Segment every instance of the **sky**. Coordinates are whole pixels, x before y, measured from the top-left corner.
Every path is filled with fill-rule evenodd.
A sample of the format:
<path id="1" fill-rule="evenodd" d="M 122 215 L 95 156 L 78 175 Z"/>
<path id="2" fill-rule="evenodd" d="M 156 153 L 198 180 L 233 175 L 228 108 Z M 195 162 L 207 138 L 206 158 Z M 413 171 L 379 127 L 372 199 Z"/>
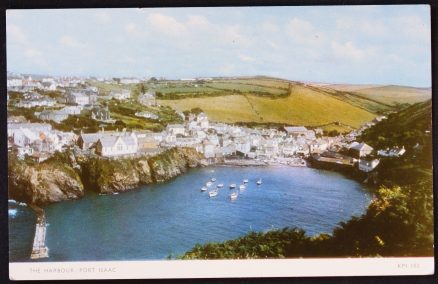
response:
<path id="1" fill-rule="evenodd" d="M 361 84 L 392 84 L 425 87 L 431 87 L 431 57 L 430 14 L 429 5 L 392 5 L 388 6 L 347 6 L 265 7 L 110 9 L 7 10 L 7 72 L 51 75 L 56 76 L 137 77 L 164 77 L 170 79 L 219 76 L 240 76 L 265 75 L 300 81 Z"/>

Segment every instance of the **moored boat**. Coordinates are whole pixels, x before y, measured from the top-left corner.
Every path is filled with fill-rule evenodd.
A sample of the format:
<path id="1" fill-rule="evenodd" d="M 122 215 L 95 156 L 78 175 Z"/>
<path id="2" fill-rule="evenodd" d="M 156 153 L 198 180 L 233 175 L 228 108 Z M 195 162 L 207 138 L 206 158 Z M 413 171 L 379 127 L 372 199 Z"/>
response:
<path id="1" fill-rule="evenodd" d="M 238 195 L 238 193 L 236 192 L 234 192 L 230 194 L 230 199 L 233 200 L 237 199 Z"/>
<path id="2" fill-rule="evenodd" d="M 260 178 L 257 182 L 256 181 L 257 185 L 261 185 L 262 183 L 262 179 Z"/>
<path id="3" fill-rule="evenodd" d="M 207 190 L 207 187 L 203 186 L 201 189 L 201 192 L 203 192 Z"/>
<path id="4" fill-rule="evenodd" d="M 207 187 L 211 186 L 212 184 L 211 180 L 210 182 L 209 180 L 206 184 Z"/>
<path id="5" fill-rule="evenodd" d="M 211 178 L 211 182 L 215 182 L 216 180 L 216 178 Z"/>
<path id="6" fill-rule="evenodd" d="M 243 183 L 248 183 L 248 179 L 245 178 L 243 181 Z"/>
<path id="7" fill-rule="evenodd" d="M 246 189 L 246 186 L 243 184 L 242 183 L 239 187 L 240 190 L 242 190 Z"/>
<path id="8" fill-rule="evenodd" d="M 211 191 L 209 193 L 209 197 L 211 197 L 209 198 L 214 197 L 218 195 L 218 191 L 216 190 Z"/>
<path id="9" fill-rule="evenodd" d="M 217 188 L 221 188 L 225 185 L 221 183 L 222 184 L 218 184 L 217 187 Z"/>
<path id="10" fill-rule="evenodd" d="M 230 183 L 229 188 L 232 189 L 236 188 L 236 184 L 231 184 Z"/>

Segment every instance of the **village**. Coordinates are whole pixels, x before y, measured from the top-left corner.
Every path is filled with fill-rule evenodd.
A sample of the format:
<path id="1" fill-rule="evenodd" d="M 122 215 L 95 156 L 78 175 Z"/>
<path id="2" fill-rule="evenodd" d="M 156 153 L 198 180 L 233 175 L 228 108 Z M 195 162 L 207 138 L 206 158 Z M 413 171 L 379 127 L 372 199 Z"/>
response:
<path id="1" fill-rule="evenodd" d="M 284 126 L 280 128 L 252 128 L 210 121 L 207 115 L 202 111 L 195 113 L 178 113 L 184 123 L 167 124 L 164 130 L 159 132 L 121 128 L 107 131 L 103 125 L 99 131 L 92 133 L 78 133 L 55 130 L 49 121 L 59 123 L 71 116 L 78 115 L 85 109 L 92 111 L 90 119 L 111 124 L 115 121 L 107 107 L 101 104 L 102 100 L 113 98 L 120 102 L 131 98 L 129 88 L 113 91 L 103 97 L 96 87 L 88 86 L 83 78 L 49 78 L 33 79 L 29 76 L 9 76 L 7 90 L 22 93 L 21 99 L 13 107 L 40 110 L 33 113 L 43 122 L 30 122 L 14 116 L 8 117 L 8 150 L 16 149 L 19 159 L 30 158 L 40 163 L 49 158 L 57 151 L 62 152 L 68 149 L 87 155 L 95 155 L 110 159 L 114 159 L 155 155 L 167 149 L 177 147 L 189 147 L 204 155 L 207 164 L 252 165 L 275 165 L 306 166 L 308 161 L 344 167 L 354 167 L 363 172 L 371 172 L 378 166 L 382 157 L 395 157 L 403 155 L 405 151 L 403 146 L 390 149 L 374 149 L 370 146 L 357 140 L 363 131 L 387 117 L 380 116 L 347 134 L 341 134 L 333 137 L 325 136 L 322 129 L 302 126 Z M 154 93 L 148 91 L 138 96 L 138 103 L 150 106 L 157 106 Z M 38 92 L 42 90 L 61 90 L 63 95 L 55 100 Z M 135 117 L 143 117 L 153 120 L 158 120 L 159 116 L 151 112 L 136 112 Z M 141 79 L 126 78 L 116 81 L 122 86 L 139 83 Z M 44 109 L 55 105 L 61 108 L 54 110 Z M 11 106 L 8 92 L 8 102 Z"/>

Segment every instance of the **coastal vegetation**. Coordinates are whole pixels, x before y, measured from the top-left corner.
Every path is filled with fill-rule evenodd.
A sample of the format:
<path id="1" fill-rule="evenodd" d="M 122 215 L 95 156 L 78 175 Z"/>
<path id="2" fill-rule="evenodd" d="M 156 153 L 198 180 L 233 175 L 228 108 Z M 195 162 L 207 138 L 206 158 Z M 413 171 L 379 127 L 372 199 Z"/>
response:
<path id="1" fill-rule="evenodd" d="M 407 148 L 406 154 L 400 158 L 389 158 L 382 161 L 377 172 L 379 183 L 374 192 L 374 198 L 363 215 L 352 217 L 349 221 L 340 223 L 331 234 L 322 234 L 315 236 L 308 236 L 302 229 L 288 228 L 266 232 L 252 232 L 238 239 L 219 243 L 198 244 L 179 258 L 186 259 L 257 258 L 320 257 L 406 256 L 433 256 L 433 250 L 432 142 L 431 130 L 431 100 L 415 104 L 397 113 L 392 114 L 385 120 L 368 129 L 360 138 L 376 147 L 403 145 Z"/>

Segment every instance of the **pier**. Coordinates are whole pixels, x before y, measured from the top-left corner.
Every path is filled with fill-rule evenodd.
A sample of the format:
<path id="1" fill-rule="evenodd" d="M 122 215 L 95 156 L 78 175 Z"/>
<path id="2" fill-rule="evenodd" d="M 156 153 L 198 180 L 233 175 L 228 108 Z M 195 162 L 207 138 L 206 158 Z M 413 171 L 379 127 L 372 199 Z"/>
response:
<path id="1" fill-rule="evenodd" d="M 45 258 L 49 257 L 48 251 L 49 251 L 47 247 L 45 246 L 46 228 L 46 220 L 45 215 L 43 210 L 41 210 L 37 216 L 37 220 L 34 239 L 32 251 L 30 258 L 32 259 L 36 259 Z"/>

